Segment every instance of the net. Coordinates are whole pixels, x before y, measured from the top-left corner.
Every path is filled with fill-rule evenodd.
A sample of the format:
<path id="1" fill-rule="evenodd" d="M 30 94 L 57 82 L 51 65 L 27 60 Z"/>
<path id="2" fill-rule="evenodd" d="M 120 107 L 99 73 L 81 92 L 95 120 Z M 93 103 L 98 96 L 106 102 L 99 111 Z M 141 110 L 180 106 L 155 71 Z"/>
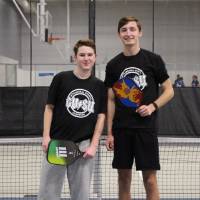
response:
<path id="1" fill-rule="evenodd" d="M 167 138 L 163 137 L 159 138 L 160 148 L 161 171 L 158 172 L 158 181 L 161 199 L 180 199 L 195 200 L 200 199 L 200 138 Z M 39 185 L 41 162 L 43 155 L 41 147 L 41 138 L 8 138 L 4 139 L 0 139 L 0 178 L 0 200 L 22 199 L 35 200 L 39 189 Z M 91 199 L 118 199 L 117 176 L 117 171 L 111 168 L 113 153 L 106 150 L 105 143 L 105 139 L 103 136 L 96 158 L 95 167 L 91 189 Z M 132 184 L 131 189 L 133 199 L 145 199 L 145 193 L 143 185 L 141 172 L 137 172 L 133 170 Z M 69 193 L 67 181 L 66 180 L 62 193 L 62 198 L 70 198 Z"/>

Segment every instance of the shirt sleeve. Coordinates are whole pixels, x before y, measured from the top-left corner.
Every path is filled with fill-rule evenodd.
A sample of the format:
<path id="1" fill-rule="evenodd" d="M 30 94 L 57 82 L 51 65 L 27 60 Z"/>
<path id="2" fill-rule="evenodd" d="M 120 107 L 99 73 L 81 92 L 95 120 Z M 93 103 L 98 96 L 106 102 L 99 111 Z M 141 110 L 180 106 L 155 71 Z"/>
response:
<path id="1" fill-rule="evenodd" d="M 105 76 L 105 78 L 104 83 L 107 88 L 112 88 L 112 87 L 114 83 L 113 76 L 111 70 L 112 72 L 111 67 L 112 66 L 108 63 L 106 67 Z"/>
<path id="2" fill-rule="evenodd" d="M 54 77 L 50 85 L 48 92 L 47 104 L 50 104 L 55 105 L 56 103 L 57 92 L 59 91 L 60 77 L 61 76 L 58 75 L 54 76 Z"/>
<path id="3" fill-rule="evenodd" d="M 100 93 L 101 93 L 101 97 L 99 98 L 101 98 L 100 102 L 99 113 L 98 114 L 102 113 L 106 113 L 107 111 L 107 90 L 104 84 L 101 84 Z"/>

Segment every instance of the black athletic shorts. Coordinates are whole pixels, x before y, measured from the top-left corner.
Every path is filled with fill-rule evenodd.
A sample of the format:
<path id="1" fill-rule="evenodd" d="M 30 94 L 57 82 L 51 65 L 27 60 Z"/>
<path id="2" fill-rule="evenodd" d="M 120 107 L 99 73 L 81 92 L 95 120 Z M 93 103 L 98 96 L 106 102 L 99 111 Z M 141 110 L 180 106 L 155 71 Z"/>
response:
<path id="1" fill-rule="evenodd" d="M 113 168 L 120 169 L 132 169 L 133 163 L 135 158 L 136 167 L 136 170 L 160 170 L 159 155 L 158 139 L 156 134 L 149 133 L 144 133 L 144 131 L 131 129 L 121 129 L 113 132 L 114 136 L 114 157 L 113 162 L 112 164 Z"/>

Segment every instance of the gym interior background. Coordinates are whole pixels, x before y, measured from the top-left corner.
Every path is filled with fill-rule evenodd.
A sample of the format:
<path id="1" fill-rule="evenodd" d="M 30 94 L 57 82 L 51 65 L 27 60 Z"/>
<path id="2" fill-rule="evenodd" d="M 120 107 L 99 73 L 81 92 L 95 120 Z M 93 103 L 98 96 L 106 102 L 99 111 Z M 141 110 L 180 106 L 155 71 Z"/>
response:
<path id="1" fill-rule="evenodd" d="M 143 35 L 141 42 L 142 47 L 152 51 L 161 55 L 166 63 L 172 81 L 173 83 L 178 73 L 184 78 L 186 88 L 176 88 L 175 97 L 172 102 L 160 111 L 160 135 L 187 135 L 196 136 L 200 135 L 200 125 L 199 121 L 200 117 L 199 102 L 200 96 L 199 88 L 191 88 L 192 74 L 200 75 L 200 62 L 199 58 L 200 52 L 200 0 L 95 0 L 0 0 L 0 91 L 1 95 L 0 120 L 0 134 L 4 136 L 13 135 L 41 135 L 42 129 L 42 118 L 48 87 L 54 75 L 60 71 L 73 69 L 74 65 L 73 60 L 73 46 L 78 39 L 91 37 L 96 41 L 97 49 L 97 60 L 95 68 L 95 75 L 104 81 L 105 74 L 105 67 L 108 60 L 121 51 L 122 47 L 117 32 L 117 23 L 120 18 L 127 15 L 131 15 L 135 16 L 141 20 Z"/>
<path id="2" fill-rule="evenodd" d="M 36 4 L 41 2 L 38 0 L 27 0 L 25 5 L 21 4 L 25 0 L 0 0 L 0 71 L 1 77 L 0 82 L 0 86 L 48 86 L 52 78 L 52 75 L 62 70 L 68 70 L 73 68 L 72 57 L 72 48 L 77 39 L 83 38 L 87 38 L 89 34 L 89 2 L 95 2 L 95 37 L 97 48 L 97 54 L 96 75 L 104 80 L 105 72 L 105 65 L 109 59 L 121 51 L 121 44 L 118 38 L 117 31 L 117 25 L 118 21 L 122 16 L 131 15 L 135 16 L 141 20 L 143 35 L 141 43 L 142 47 L 160 54 L 164 59 L 167 64 L 167 66 L 173 82 L 179 73 L 184 79 L 186 86 L 191 86 L 192 75 L 196 74 L 200 77 L 200 63 L 199 59 L 200 51 L 200 0 L 98 0 L 94 1 L 84 0 L 46 0 L 45 10 L 50 13 L 48 28 L 53 37 L 59 37 L 64 40 L 56 40 L 51 44 L 40 41 L 40 37 L 31 34 L 26 22 L 19 12 L 14 3 L 14 1 L 18 3 L 31 28 L 36 32 Z M 29 9 L 30 3 L 33 8 Z"/>
<path id="3" fill-rule="evenodd" d="M 142 47 L 161 55 L 166 63 L 172 82 L 176 79 L 177 74 L 183 77 L 186 87 L 180 88 L 175 88 L 175 96 L 171 102 L 159 111 L 159 135 L 162 169 L 158 175 L 159 186 L 162 200 L 178 200 L 200 200 L 200 194 L 200 137 L 200 88 L 191 88 L 192 75 L 200 76 L 200 0 L 0 0 L 0 160 L 0 200 L 7 200 L 31 200 L 35 200 L 38 192 L 42 153 L 41 142 L 44 108 L 49 84 L 56 73 L 65 70 L 72 70 L 74 66 L 72 49 L 75 42 L 79 39 L 91 37 L 96 40 L 97 50 L 97 61 L 94 72 L 97 77 L 104 80 L 106 63 L 123 49 L 117 34 L 117 25 L 119 18 L 129 15 L 133 15 L 141 20 L 143 35 L 141 42 Z M 101 141 L 98 152 L 94 175 L 92 182 L 91 198 L 98 199 L 117 199 L 117 173 L 111 168 L 112 152 L 106 151 L 104 137 Z M 132 194 L 135 199 L 145 199 L 145 194 L 140 172 L 134 172 L 133 177 Z M 69 193 L 67 185 L 63 190 L 62 197 L 69 198 Z"/>

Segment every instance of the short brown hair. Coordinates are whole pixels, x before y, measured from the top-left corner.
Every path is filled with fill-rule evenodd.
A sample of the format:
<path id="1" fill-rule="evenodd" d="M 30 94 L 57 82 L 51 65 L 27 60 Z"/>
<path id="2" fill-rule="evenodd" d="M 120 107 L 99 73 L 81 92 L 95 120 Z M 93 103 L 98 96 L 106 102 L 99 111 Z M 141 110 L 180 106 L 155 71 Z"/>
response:
<path id="1" fill-rule="evenodd" d="M 78 49 L 82 46 L 86 46 L 91 47 L 94 51 L 96 55 L 96 46 L 93 40 L 89 39 L 84 39 L 86 40 L 79 40 L 75 45 L 73 50 L 75 55 L 77 55 Z"/>
<path id="2" fill-rule="evenodd" d="M 141 30 L 141 24 L 138 19 L 132 16 L 125 16 L 127 17 L 123 17 L 119 20 L 118 25 L 118 34 L 120 32 L 120 28 L 127 24 L 128 22 L 132 22 L 132 21 L 136 22 L 138 28 L 140 32 Z"/>

